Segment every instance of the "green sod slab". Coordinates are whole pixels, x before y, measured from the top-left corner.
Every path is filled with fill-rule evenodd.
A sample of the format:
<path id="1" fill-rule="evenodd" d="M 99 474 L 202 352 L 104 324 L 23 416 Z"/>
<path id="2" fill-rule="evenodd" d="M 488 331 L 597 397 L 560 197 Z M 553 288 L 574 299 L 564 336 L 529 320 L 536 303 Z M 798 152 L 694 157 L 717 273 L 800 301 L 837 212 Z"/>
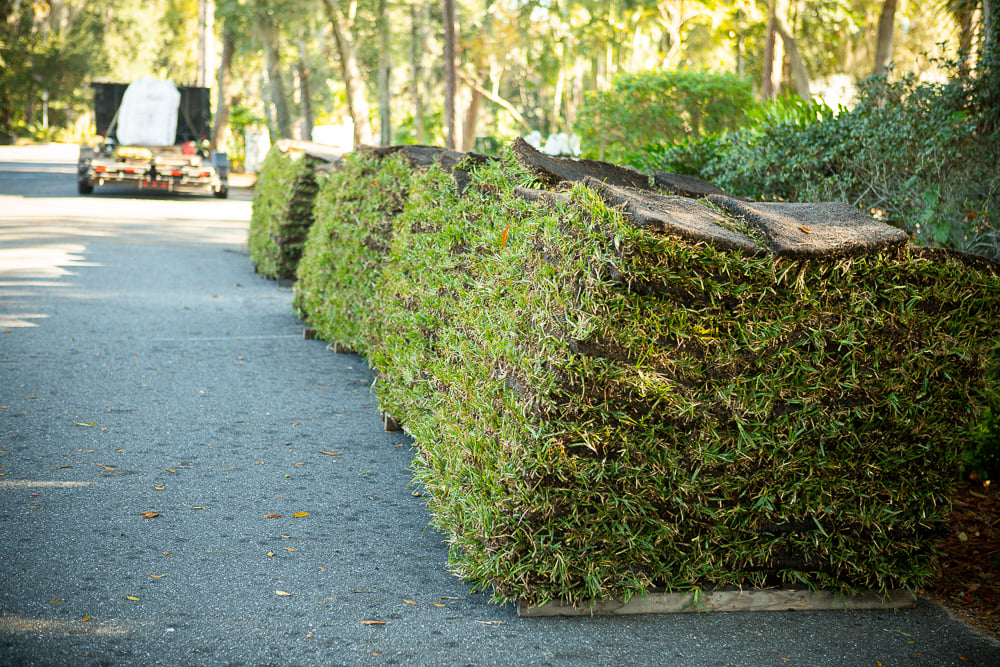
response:
<path id="1" fill-rule="evenodd" d="M 947 523 L 950 490 L 988 420 L 1000 407 L 1000 270 L 982 258 L 907 246 L 901 232 L 839 204 L 789 205 L 677 196 L 679 188 L 656 190 L 605 179 L 608 163 L 547 162 L 515 145 L 496 161 L 421 148 L 349 155 L 322 180 L 316 216 L 299 270 L 295 302 L 320 337 L 363 352 L 376 373 L 379 410 L 401 423 L 415 444 L 413 471 L 433 520 L 449 541 L 451 570 L 501 600 L 574 604 L 642 599 L 655 591 L 701 591 L 699 608 L 746 606 L 760 590 L 769 604 L 793 604 L 774 596 L 793 587 L 848 594 L 916 589 L 936 571 L 936 546 Z M 530 159 L 564 172 L 552 190 L 540 187 L 555 180 L 532 167 Z"/>

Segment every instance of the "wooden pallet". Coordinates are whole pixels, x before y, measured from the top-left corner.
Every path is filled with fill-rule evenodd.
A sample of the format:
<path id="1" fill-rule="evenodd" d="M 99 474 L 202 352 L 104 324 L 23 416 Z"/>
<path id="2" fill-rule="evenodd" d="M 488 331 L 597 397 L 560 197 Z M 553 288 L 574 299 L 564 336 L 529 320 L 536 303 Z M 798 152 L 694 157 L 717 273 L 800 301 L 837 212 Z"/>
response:
<path id="1" fill-rule="evenodd" d="M 522 617 L 649 614 L 657 613 L 718 612 L 751 611 L 903 609 L 915 607 L 918 598 L 908 591 L 891 591 L 887 597 L 874 593 L 847 596 L 829 591 L 761 589 L 702 591 L 696 596 L 694 592 L 674 593 L 653 592 L 642 598 L 637 596 L 626 601 L 601 601 L 577 606 L 561 601 L 551 601 L 539 606 L 517 602 L 517 614 Z"/>

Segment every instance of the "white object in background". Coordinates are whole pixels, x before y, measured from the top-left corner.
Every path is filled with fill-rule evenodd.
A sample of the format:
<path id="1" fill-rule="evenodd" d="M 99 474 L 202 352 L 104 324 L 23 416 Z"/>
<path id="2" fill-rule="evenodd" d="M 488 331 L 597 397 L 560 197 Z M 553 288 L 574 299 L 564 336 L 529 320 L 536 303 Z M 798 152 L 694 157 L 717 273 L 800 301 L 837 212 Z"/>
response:
<path id="1" fill-rule="evenodd" d="M 579 157 L 581 154 L 581 141 L 579 136 L 575 134 L 570 135 L 569 141 L 570 153 L 575 157 Z"/>
<path id="2" fill-rule="evenodd" d="M 315 126 L 311 132 L 311 140 L 315 143 L 334 146 L 349 151 L 353 150 L 354 146 L 354 127 L 352 121 L 348 120 L 338 125 L 323 125 Z"/>
<path id="3" fill-rule="evenodd" d="M 580 156 L 580 138 L 576 135 L 568 135 L 564 133 L 551 134 L 545 144 L 540 151 L 547 155 L 554 156 Z"/>
<path id="4" fill-rule="evenodd" d="M 528 134 L 523 137 L 524 141 L 536 149 L 540 149 L 542 142 L 542 137 L 540 133 L 536 130 Z"/>
<path id="5" fill-rule="evenodd" d="M 245 129 L 245 164 L 244 169 L 246 173 L 257 173 L 266 156 L 271 146 L 269 133 L 266 128 L 263 129 L 254 127 Z"/>
<path id="6" fill-rule="evenodd" d="M 166 146 L 174 144 L 176 134 L 180 93 L 170 79 L 162 80 L 151 77 L 143 77 L 131 83 L 124 93 L 118 115 L 116 132 L 119 143 L 125 145 Z"/>

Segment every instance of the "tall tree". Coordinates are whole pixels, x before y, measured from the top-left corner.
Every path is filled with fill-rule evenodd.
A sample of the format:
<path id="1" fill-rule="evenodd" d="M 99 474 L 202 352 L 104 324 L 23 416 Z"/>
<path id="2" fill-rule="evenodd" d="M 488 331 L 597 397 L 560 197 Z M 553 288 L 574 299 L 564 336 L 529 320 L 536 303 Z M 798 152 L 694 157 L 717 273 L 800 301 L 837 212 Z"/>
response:
<path id="1" fill-rule="evenodd" d="M 274 20 L 273 11 L 267 4 L 266 0 L 258 0 L 259 4 L 256 19 L 257 34 L 262 43 L 265 57 L 267 76 L 270 95 L 274 110 L 274 116 L 277 133 L 279 138 L 292 138 L 292 122 L 282 70 L 280 48 L 280 35 Z"/>
<path id="2" fill-rule="evenodd" d="M 768 7 L 768 17 L 763 58 L 762 78 L 760 90 L 760 94 L 763 99 L 772 99 L 778 97 L 782 76 L 782 67 L 784 56 L 782 45 L 778 38 L 778 17 L 782 15 L 784 3 L 780 0 L 770 0 Z"/>
<path id="3" fill-rule="evenodd" d="M 884 71 L 892 58 L 895 16 L 897 8 L 897 0 L 884 0 L 882 6 L 878 23 L 876 47 L 873 74 L 878 75 Z"/>
<path id="4" fill-rule="evenodd" d="M 370 120 L 370 109 L 359 65 L 356 47 L 349 31 L 350 25 L 348 21 L 353 18 L 356 6 L 352 2 L 350 15 L 345 14 L 340 0 L 323 0 L 324 5 L 334 38 L 342 78 L 345 88 L 348 110 L 354 125 L 354 146 L 371 144 L 372 136 Z"/>
<path id="5" fill-rule="evenodd" d="M 456 146 L 455 103 L 457 82 L 456 65 L 455 0 L 442 0 L 442 5 L 444 29 L 444 63 L 445 81 L 444 112 L 446 131 L 446 147 L 453 150 Z"/>
<path id="6" fill-rule="evenodd" d="M 235 48 L 236 33 L 231 23 L 226 22 L 223 27 L 221 60 L 217 75 L 216 108 L 210 142 L 210 151 L 218 151 L 223 144 L 228 128 L 232 101 L 231 97 L 232 77 L 232 65 Z"/>
<path id="7" fill-rule="evenodd" d="M 299 93 L 302 118 L 301 138 L 306 140 L 310 139 L 311 130 L 314 125 L 314 117 L 311 93 L 310 78 L 312 70 L 307 60 L 307 47 L 301 38 L 298 45 L 299 56 L 296 63 L 296 69 L 299 88 Z"/>
<path id="8" fill-rule="evenodd" d="M 427 36 L 426 27 L 428 20 L 429 6 L 428 2 L 420 2 L 419 5 L 410 4 L 409 8 L 411 27 L 410 50 L 410 90 L 413 107 L 413 120 L 415 128 L 415 139 L 418 144 L 426 144 L 424 121 L 424 101 L 422 88 L 423 70 L 423 55 L 427 50 Z"/>
<path id="9" fill-rule="evenodd" d="M 793 81 L 796 92 L 802 99 L 809 101 L 811 96 L 809 76 L 802 55 L 792 31 L 782 16 L 775 17 L 775 29 L 780 35 L 789 59 Z"/>
<path id="10" fill-rule="evenodd" d="M 378 92 L 380 131 L 380 145 L 387 146 L 392 143 L 391 106 L 392 98 L 391 85 L 392 67 L 391 44 L 391 34 L 388 13 L 388 0 L 378 0 L 377 11 L 377 25 L 379 50 L 378 57 Z"/>

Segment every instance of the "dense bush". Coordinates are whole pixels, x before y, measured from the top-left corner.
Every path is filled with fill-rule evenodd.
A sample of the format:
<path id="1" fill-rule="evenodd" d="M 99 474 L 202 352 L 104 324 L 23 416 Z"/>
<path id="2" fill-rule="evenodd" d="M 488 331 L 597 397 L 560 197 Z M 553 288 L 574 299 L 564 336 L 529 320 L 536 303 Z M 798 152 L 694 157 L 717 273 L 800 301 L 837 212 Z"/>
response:
<path id="1" fill-rule="evenodd" d="M 635 158 L 641 166 L 697 175 L 733 193 L 749 197 L 793 201 L 841 201 L 865 210 L 910 233 L 917 243 L 944 246 L 1000 258 L 1000 140 L 997 129 L 985 128 L 982 119 L 990 114 L 971 85 L 958 80 L 948 84 L 927 84 L 908 76 L 892 82 L 885 77 L 874 77 L 861 84 L 857 106 L 837 114 L 813 104 L 778 102 L 772 109 L 797 112 L 752 116 L 749 126 L 737 132 L 650 147 L 643 158 Z"/>
<path id="2" fill-rule="evenodd" d="M 311 320 L 324 310 L 354 319 L 378 378 L 380 405 L 402 420 L 418 446 L 414 474 L 428 491 L 435 524 L 449 535 L 455 571 L 502 598 L 540 602 L 556 596 L 577 601 L 628 596 L 661 586 L 671 590 L 781 582 L 854 590 L 920 586 L 934 571 L 934 544 L 948 510 L 947 493 L 970 439 L 997 400 L 995 343 L 1000 335 L 1000 279 L 988 265 L 969 267 L 957 256 L 901 248 L 848 259 L 791 260 L 724 250 L 637 225 L 619 206 L 608 205 L 591 186 L 577 184 L 568 195 L 524 196 L 528 175 L 510 158 L 476 167 L 462 195 L 440 164 L 414 173 L 394 158 L 377 163 L 359 158 L 327 182 L 356 190 L 346 202 L 324 208 L 308 242 L 333 246 L 327 251 L 308 249 L 298 284 L 309 285 L 312 273 L 354 272 L 359 280 L 317 279 L 316 284 L 337 284 L 307 308 Z M 378 251 L 357 264 L 338 247 L 369 248 L 371 230 L 378 230 Z M 747 220 L 718 217 L 725 229 L 752 231 Z M 709 215 L 723 214 L 693 200 L 670 200 Z M 353 224 L 355 241 L 343 238 Z"/>
<path id="3" fill-rule="evenodd" d="M 277 144 L 268 153 L 261 167 L 255 188 L 252 212 L 248 236 L 249 253 L 259 273 L 274 278 L 289 278 L 294 277 L 308 230 L 313 222 L 313 207 L 317 189 L 315 170 L 318 163 L 300 150 L 289 150 Z"/>
<path id="4" fill-rule="evenodd" d="M 615 79 L 610 90 L 588 92 L 573 129 L 580 137 L 585 156 L 629 164 L 631 155 L 640 153 L 645 146 L 680 141 L 689 136 L 713 135 L 740 127 L 746 113 L 755 105 L 751 83 L 734 75 L 681 71 L 664 71 L 622 75 Z"/>

